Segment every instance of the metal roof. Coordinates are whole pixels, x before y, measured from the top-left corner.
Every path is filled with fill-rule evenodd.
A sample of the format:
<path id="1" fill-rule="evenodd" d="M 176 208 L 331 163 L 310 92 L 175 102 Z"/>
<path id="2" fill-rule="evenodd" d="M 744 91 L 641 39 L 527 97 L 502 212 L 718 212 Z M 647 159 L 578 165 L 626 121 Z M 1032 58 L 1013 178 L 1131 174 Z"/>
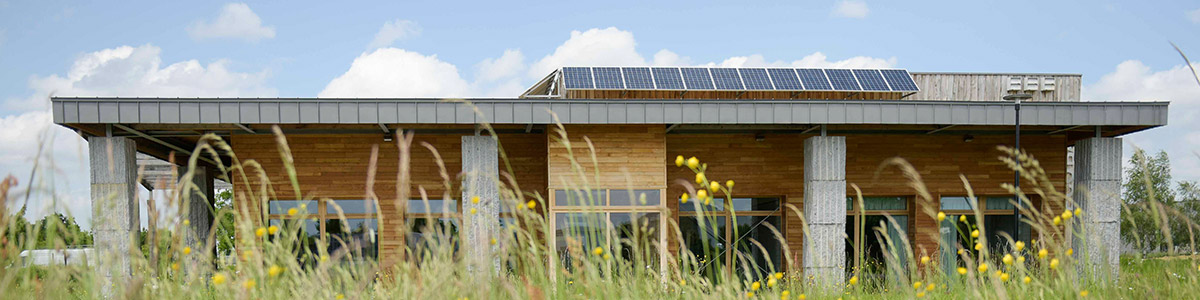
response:
<path id="1" fill-rule="evenodd" d="M 1010 125 L 1014 123 L 1013 102 L 883 100 L 580 100 L 494 99 L 490 98 L 453 100 L 441 99 L 285 98 L 84 98 L 54 97 L 52 101 L 54 123 L 60 124 L 334 124 L 472 124 L 485 122 L 499 124 L 554 124 L 551 111 L 565 124 L 924 124 L 947 125 Z M 1166 126 L 1168 102 L 1024 102 L 1021 109 L 1021 124 L 1066 126 L 1113 125 Z M 468 101 L 478 108 L 478 112 L 462 100 Z"/>

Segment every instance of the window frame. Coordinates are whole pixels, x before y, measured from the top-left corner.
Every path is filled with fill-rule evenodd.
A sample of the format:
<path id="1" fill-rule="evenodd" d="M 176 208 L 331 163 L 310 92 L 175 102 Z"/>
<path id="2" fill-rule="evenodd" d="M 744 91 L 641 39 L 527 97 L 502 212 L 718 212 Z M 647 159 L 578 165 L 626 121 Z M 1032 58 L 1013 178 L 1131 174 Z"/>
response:
<path id="1" fill-rule="evenodd" d="M 847 196 L 851 204 L 846 211 L 846 217 L 853 217 L 853 225 L 853 230 L 856 234 L 853 238 L 851 242 L 857 249 L 862 249 L 865 236 L 867 232 L 861 227 L 865 221 L 859 219 L 868 216 L 905 216 L 906 218 L 904 235 L 910 237 L 910 248 L 911 246 L 911 233 L 914 231 L 912 227 L 912 210 L 914 209 L 916 196 L 912 195 L 860 195 L 863 199 L 870 198 L 900 198 L 904 200 L 905 208 L 901 210 L 867 210 L 861 205 L 866 203 L 858 201 L 859 196 Z M 863 265 L 859 255 L 853 255 L 847 260 L 853 260 L 848 262 L 848 266 L 858 267 Z"/>
<path id="2" fill-rule="evenodd" d="M 594 187 L 590 191 L 605 190 L 604 204 L 611 203 L 612 191 L 622 191 L 656 190 L 659 194 L 659 203 L 655 205 L 627 205 L 619 206 L 597 205 L 571 206 L 557 204 L 557 191 L 564 191 L 569 192 L 579 190 L 575 189 L 552 188 L 548 189 L 548 203 L 547 218 L 550 229 L 546 239 L 550 254 L 550 262 L 552 266 L 559 265 L 561 256 L 557 247 L 558 231 L 558 214 L 591 213 L 602 214 L 608 234 L 605 239 L 605 251 L 615 251 L 619 248 L 614 247 L 614 240 L 618 240 L 614 225 L 611 220 L 611 213 L 618 213 L 644 214 L 655 213 L 659 214 L 658 223 L 658 242 L 660 246 L 659 257 L 659 271 L 666 269 L 667 248 L 666 221 L 667 216 L 666 197 L 666 189 L 661 187 L 606 188 L 602 187 Z M 553 267 L 555 273 L 559 267 Z"/>
<path id="3" fill-rule="evenodd" d="M 754 217 L 758 216 L 765 217 L 775 216 L 779 217 L 780 225 L 777 229 L 785 239 L 781 242 L 787 244 L 787 220 L 784 209 L 787 199 L 785 195 L 759 195 L 747 196 L 737 195 L 739 196 L 722 197 L 718 198 L 714 197 L 713 201 L 726 201 L 726 199 L 734 199 L 745 198 L 749 199 L 758 198 L 773 198 L 778 199 L 779 206 L 773 211 L 757 210 L 736 211 L 736 217 Z M 680 224 L 680 217 L 724 217 L 725 222 L 724 239 L 732 247 L 734 240 L 732 227 L 736 224 L 734 213 L 729 210 L 733 207 L 729 205 L 723 205 L 721 210 L 705 210 L 702 216 L 700 211 L 685 211 L 678 208 L 675 218 L 676 224 Z M 732 251 L 725 251 L 723 259 L 724 266 L 733 266 L 733 261 L 735 258 L 733 254 L 736 250 Z M 778 262 L 782 269 L 787 269 L 786 260 Z M 733 272 L 735 268 L 723 268 L 728 272 Z M 683 251 L 686 246 L 681 244 L 680 251 Z M 679 205 L 694 205 L 692 204 L 680 203 Z"/>
<path id="4" fill-rule="evenodd" d="M 346 220 L 355 219 L 371 219 L 375 224 L 374 232 L 372 233 L 375 237 L 376 242 L 374 243 L 376 255 L 378 255 L 380 241 L 378 240 L 379 234 L 379 228 L 382 224 L 381 214 L 377 211 L 379 207 L 376 200 L 369 199 L 331 198 L 322 198 L 305 200 L 293 199 L 278 199 L 268 200 L 266 213 L 268 225 L 271 221 L 279 220 L 281 224 L 286 220 L 309 221 L 316 221 L 317 225 L 317 230 L 318 242 L 327 246 L 318 249 L 320 255 L 327 255 L 327 248 L 330 244 L 330 240 L 326 223 L 330 220 L 342 220 L 334 208 L 328 205 L 329 202 L 338 201 L 364 201 L 367 206 L 367 210 L 371 213 L 342 213 Z M 317 204 L 316 213 L 307 213 L 302 216 L 298 214 L 294 216 L 285 213 L 281 214 L 272 214 L 270 208 L 271 202 L 278 202 L 284 201 L 297 202 L 297 206 L 288 208 L 298 208 L 299 205 Z M 378 257 L 373 258 L 378 260 Z"/>

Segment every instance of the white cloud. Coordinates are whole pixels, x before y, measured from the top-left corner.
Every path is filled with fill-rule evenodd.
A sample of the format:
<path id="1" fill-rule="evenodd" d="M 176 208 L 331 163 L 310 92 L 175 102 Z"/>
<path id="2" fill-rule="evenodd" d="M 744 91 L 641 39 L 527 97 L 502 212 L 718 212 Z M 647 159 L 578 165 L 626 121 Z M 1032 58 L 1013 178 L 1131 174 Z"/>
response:
<path id="1" fill-rule="evenodd" d="M 150 44 L 137 47 L 124 46 L 87 53 L 78 57 L 66 74 L 62 76 L 55 74 L 44 77 L 32 77 L 28 86 L 34 90 L 34 94 L 24 99 L 11 99 L 4 104 L 5 108 L 12 110 L 36 110 L 48 107 L 47 95 L 63 96 L 184 97 L 204 96 L 209 97 L 274 96 L 277 90 L 264 86 L 269 73 L 265 70 L 257 73 L 242 73 L 227 69 L 228 61 L 220 60 L 205 65 L 195 60 L 180 61 L 162 67 L 161 49 Z"/>
<path id="2" fill-rule="evenodd" d="M 1130 60 L 1118 64 L 1113 72 L 1103 76 L 1095 83 L 1084 87 L 1083 96 L 1085 100 L 1102 100 L 1117 101 L 1146 100 L 1171 101 L 1167 126 L 1125 136 L 1124 162 L 1128 160 L 1134 150 L 1130 146 L 1141 148 L 1151 152 L 1166 150 L 1172 161 L 1172 172 L 1176 180 L 1200 180 L 1200 129 L 1200 87 L 1190 69 L 1185 65 L 1178 65 L 1165 70 L 1153 70 L 1138 60 Z M 1200 68 L 1200 64 L 1193 64 L 1195 68 Z"/>
<path id="3" fill-rule="evenodd" d="M 1196 9 L 1186 12 L 1185 13 L 1186 17 L 1192 22 L 1196 24 L 1200 24 L 1200 9 Z"/>
<path id="4" fill-rule="evenodd" d="M 865 2 L 857 0 L 842 0 L 837 3 L 831 13 L 833 16 L 849 18 L 857 18 L 859 19 L 866 18 L 869 13 L 869 8 Z"/>
<path id="5" fill-rule="evenodd" d="M 486 82 L 519 75 L 522 70 L 526 67 L 524 63 L 524 56 L 520 50 L 512 49 L 506 49 L 500 58 L 490 58 L 486 59 L 477 64 L 477 72 L 475 76 L 477 80 Z"/>
<path id="6" fill-rule="evenodd" d="M 654 54 L 652 60 L 652 64 L 656 66 L 681 66 L 692 65 L 692 62 L 690 58 L 678 55 L 678 54 L 666 49 L 662 49 Z"/>
<path id="7" fill-rule="evenodd" d="M 385 22 L 368 46 L 368 49 L 375 49 L 389 46 L 399 40 L 415 36 L 420 34 L 420 29 L 415 22 L 407 20 L 396 19 L 396 20 Z"/>
<path id="8" fill-rule="evenodd" d="M 862 56 L 858 56 L 838 61 L 829 61 L 827 56 L 820 52 L 816 52 L 798 60 L 787 62 L 779 60 L 773 61 L 769 61 L 759 54 L 755 54 L 747 56 L 737 56 L 726 59 L 719 63 L 708 63 L 707 66 L 718 67 L 784 67 L 807 68 L 890 68 L 895 66 L 896 61 L 895 57 L 885 59 Z"/>
<path id="9" fill-rule="evenodd" d="M 162 66 L 159 47 L 145 45 L 136 47 L 124 46 L 87 53 L 78 57 L 64 75 L 33 76 L 28 83 L 33 94 L 25 98 L 13 98 L 3 102 L 7 115 L 0 117 L 0 151 L 0 176 L 13 175 L 19 179 L 18 193 L 33 187 L 29 205 L 29 218 L 38 218 L 50 211 L 64 211 L 74 216 L 87 228 L 90 220 L 90 183 L 86 143 L 72 131 L 52 123 L 48 100 L 49 95 L 68 96 L 89 96 L 232 97 L 275 96 L 275 90 L 264 85 L 268 72 L 244 73 L 228 71 L 225 60 L 203 65 L 193 59 Z M 31 183 L 28 176 L 36 163 L 40 175 Z M 38 160 L 38 147 L 42 145 L 44 153 Z"/>
<path id="10" fill-rule="evenodd" d="M 197 21 L 187 28 L 189 35 L 194 39 L 198 40 L 214 38 L 227 38 L 240 39 L 251 42 L 255 42 L 261 39 L 269 39 L 275 37 L 275 28 L 268 26 L 263 26 L 262 21 L 259 16 L 252 11 L 246 3 L 229 3 L 224 6 L 218 16 L 213 21 Z"/>
<path id="11" fill-rule="evenodd" d="M 635 66 L 646 65 L 645 59 L 635 50 L 636 42 L 631 32 L 610 27 L 603 29 L 595 28 L 584 31 L 572 31 L 568 40 L 556 48 L 553 53 L 544 57 L 533 64 L 529 71 L 529 77 L 539 79 L 559 67 L 579 65 L 584 66 Z"/>
<path id="12" fill-rule="evenodd" d="M 354 60 L 348 71 L 334 79 L 319 93 L 319 97 L 463 97 L 469 94 L 471 86 L 460 76 L 456 66 L 440 60 L 434 55 L 426 56 L 419 53 L 393 48 L 382 48 L 369 53 L 364 53 Z"/>

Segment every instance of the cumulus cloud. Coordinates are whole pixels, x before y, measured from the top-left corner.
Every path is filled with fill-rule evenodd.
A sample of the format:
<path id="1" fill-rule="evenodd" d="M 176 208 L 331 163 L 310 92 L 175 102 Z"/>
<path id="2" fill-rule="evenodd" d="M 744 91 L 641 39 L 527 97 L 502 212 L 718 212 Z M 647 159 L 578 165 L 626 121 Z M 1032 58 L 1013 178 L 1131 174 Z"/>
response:
<path id="1" fill-rule="evenodd" d="M 540 59 L 530 67 L 529 76 L 533 78 L 540 78 L 559 67 L 579 65 L 586 66 L 635 66 L 646 65 L 646 61 L 636 50 L 636 42 L 631 32 L 610 27 L 602 29 L 595 28 L 584 31 L 572 31 L 568 40 L 556 48 L 554 52 Z"/>
<path id="2" fill-rule="evenodd" d="M 1200 119 L 1200 87 L 1187 65 L 1179 65 L 1163 70 L 1154 70 L 1140 61 L 1131 60 L 1119 63 L 1112 72 L 1103 76 L 1095 83 L 1084 87 L 1083 96 L 1085 100 L 1121 100 L 1125 101 L 1144 100 L 1171 101 L 1167 126 L 1129 135 L 1125 139 L 1126 145 L 1124 153 L 1126 162 L 1133 152 L 1132 147 L 1138 147 L 1151 152 L 1166 150 L 1172 161 L 1172 171 L 1176 180 L 1200 180 Z M 1200 64 L 1194 63 L 1193 67 L 1200 68 Z"/>
<path id="3" fill-rule="evenodd" d="M 159 48 L 151 45 L 136 47 L 124 46 L 87 53 L 78 56 L 66 73 L 32 77 L 27 85 L 32 92 L 28 97 L 7 99 L 3 104 L 6 115 L 0 119 L 0 154 L 0 176 L 15 175 L 19 181 L 18 192 L 24 193 L 32 190 L 27 217 L 38 218 L 51 211 L 62 211 L 77 217 L 78 221 L 86 227 L 90 219 L 90 184 L 86 142 L 71 130 L 52 124 L 48 96 L 117 96 L 196 97 L 203 96 L 236 97 L 275 97 L 275 90 L 264 85 L 267 72 L 244 73 L 228 70 L 226 61 L 217 61 L 206 65 L 190 60 L 163 65 Z M 29 175 L 36 165 L 39 176 L 30 181 Z"/>
<path id="4" fill-rule="evenodd" d="M 1196 24 L 1200 24 L 1200 9 L 1194 9 L 1196 10 L 1192 10 L 1185 13 L 1187 18 L 1192 22 Z"/>
<path id="5" fill-rule="evenodd" d="M 842 0 L 836 4 L 831 13 L 833 16 L 849 18 L 855 18 L 859 19 L 866 18 L 869 13 L 869 8 L 865 2 L 857 0 Z"/>
<path id="6" fill-rule="evenodd" d="M 426 56 L 419 53 L 393 48 L 382 48 L 369 53 L 362 54 L 353 61 L 348 71 L 334 79 L 319 93 L 319 97 L 463 97 L 469 94 L 469 85 L 460 75 L 456 66 L 438 59 L 435 55 Z"/>
<path id="7" fill-rule="evenodd" d="M 508 49 L 498 58 L 489 58 L 482 61 L 477 65 L 476 79 L 480 81 L 493 81 L 518 75 L 525 68 L 524 57 L 520 50 L 512 49 Z"/>
<path id="8" fill-rule="evenodd" d="M 215 38 L 225 38 L 240 39 L 251 42 L 255 42 L 261 39 L 269 39 L 275 36 L 275 27 L 263 26 L 261 18 L 251 10 L 246 3 L 229 3 L 224 6 L 218 16 L 210 21 L 197 21 L 187 28 L 189 35 L 194 39 L 199 40 Z"/>
<path id="9" fill-rule="evenodd" d="M 369 49 L 375 49 L 389 46 L 396 42 L 403 39 L 419 35 L 420 29 L 415 22 L 407 20 L 396 19 L 396 20 L 385 22 L 368 46 Z"/>
<path id="10" fill-rule="evenodd" d="M 204 65 L 196 60 L 181 61 L 163 66 L 160 48 L 148 44 L 137 47 L 124 46 L 87 53 L 77 58 L 65 75 L 54 74 L 30 79 L 29 86 L 35 92 L 26 99 L 11 99 L 5 102 L 5 108 L 12 110 L 34 110 L 48 107 L 47 95 L 65 96 L 184 97 L 204 96 L 213 97 L 259 96 L 267 97 L 276 95 L 276 90 L 264 85 L 269 72 L 245 73 L 228 70 L 228 61 L 218 60 Z"/>

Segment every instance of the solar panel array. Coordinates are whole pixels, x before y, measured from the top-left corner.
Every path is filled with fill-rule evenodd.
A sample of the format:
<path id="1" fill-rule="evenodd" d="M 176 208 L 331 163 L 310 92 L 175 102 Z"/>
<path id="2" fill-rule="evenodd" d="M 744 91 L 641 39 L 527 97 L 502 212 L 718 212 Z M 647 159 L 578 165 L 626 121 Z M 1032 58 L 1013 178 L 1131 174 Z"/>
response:
<path id="1" fill-rule="evenodd" d="M 633 90 L 708 90 L 731 91 L 826 91 L 915 92 L 919 90 L 915 82 L 907 71 L 902 69 L 840 69 L 743 68 L 664 67 L 563 67 L 562 80 L 566 89 Z"/>

